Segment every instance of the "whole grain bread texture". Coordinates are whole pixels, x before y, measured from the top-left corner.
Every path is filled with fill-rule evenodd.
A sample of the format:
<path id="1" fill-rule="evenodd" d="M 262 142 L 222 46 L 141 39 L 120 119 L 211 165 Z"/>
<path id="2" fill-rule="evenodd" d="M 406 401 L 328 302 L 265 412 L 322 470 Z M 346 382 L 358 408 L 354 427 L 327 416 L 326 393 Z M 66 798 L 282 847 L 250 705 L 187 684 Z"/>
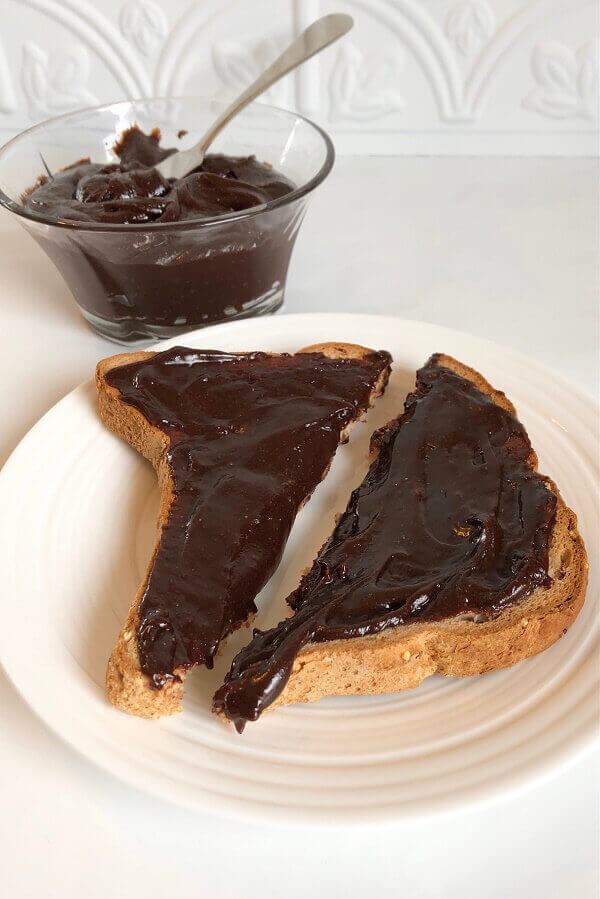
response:
<path id="1" fill-rule="evenodd" d="M 99 412 L 103 421 L 110 429 L 134 448 L 152 464 L 157 474 L 160 493 L 157 542 L 144 579 L 130 607 L 108 663 L 106 678 L 106 691 L 109 701 L 117 708 L 139 717 L 154 718 L 180 713 L 187 670 L 182 668 L 174 672 L 180 680 L 168 680 L 160 690 L 152 688 L 140 665 L 137 638 L 139 622 L 139 609 L 160 542 L 162 527 L 168 520 L 170 508 L 174 498 L 173 484 L 166 458 L 169 442 L 164 432 L 149 423 L 139 411 L 124 402 L 118 390 L 107 383 L 106 374 L 113 368 L 143 361 L 156 354 L 149 352 L 134 352 L 114 355 L 98 362 L 95 375 Z M 352 344 L 329 342 L 304 347 L 299 353 L 320 353 L 331 358 L 363 358 L 372 353 L 371 349 Z M 389 376 L 389 368 L 382 372 L 371 393 L 369 407 L 383 393 Z M 346 442 L 354 421 L 340 435 L 340 443 Z M 323 479 L 327 474 L 329 464 L 322 474 Z"/>
<path id="2" fill-rule="evenodd" d="M 265 711 L 271 711 L 279 705 L 315 701 L 328 696 L 396 692 L 416 687 L 427 677 L 434 674 L 463 677 L 483 674 L 511 666 L 546 649 L 567 632 L 583 605 L 587 583 L 588 563 L 584 544 L 578 531 L 576 514 L 567 507 L 553 481 L 546 479 L 547 488 L 557 495 L 557 509 L 549 547 L 549 573 L 553 581 L 549 587 L 539 587 L 522 601 L 508 607 L 492 620 L 478 622 L 465 616 L 448 618 L 441 621 L 409 624 L 388 629 L 376 635 L 308 644 L 296 657 L 291 675 L 282 693 Z M 447 355 L 438 355 L 438 364 L 469 380 L 498 405 L 516 415 L 515 408 L 503 393 L 496 390 L 477 372 Z M 537 457 L 532 450 L 528 463 L 537 470 Z"/>

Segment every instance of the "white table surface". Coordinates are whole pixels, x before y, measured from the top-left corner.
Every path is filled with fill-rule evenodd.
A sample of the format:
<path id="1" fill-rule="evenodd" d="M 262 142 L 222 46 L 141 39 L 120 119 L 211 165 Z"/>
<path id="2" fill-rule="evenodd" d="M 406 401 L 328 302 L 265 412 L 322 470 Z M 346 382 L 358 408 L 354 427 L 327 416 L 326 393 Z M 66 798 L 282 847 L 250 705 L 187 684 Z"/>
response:
<path id="1" fill-rule="evenodd" d="M 197 897 L 268 899 L 338 896 L 410 897 L 414 899 L 538 899 L 591 899 L 598 895 L 598 751 L 585 756 L 546 781 L 497 804 L 446 818 L 404 824 L 313 832 L 303 827 L 250 826 L 177 809 L 120 784 L 66 747 L 33 716 L 0 672 L 2 731 L 0 742 L 0 897 L 59 897 L 63 899 Z M 596 395 L 598 390 L 597 169 L 593 160 L 525 159 L 346 158 L 341 160 L 310 208 L 292 261 L 285 312 L 336 311 L 392 314 L 450 325 L 528 352 Z M 15 223 L 3 214 L 0 218 L 0 335 L 3 341 L 0 356 L 0 464 L 37 418 L 74 386 L 91 375 L 97 359 L 119 350 L 87 329 L 52 264 Z"/>

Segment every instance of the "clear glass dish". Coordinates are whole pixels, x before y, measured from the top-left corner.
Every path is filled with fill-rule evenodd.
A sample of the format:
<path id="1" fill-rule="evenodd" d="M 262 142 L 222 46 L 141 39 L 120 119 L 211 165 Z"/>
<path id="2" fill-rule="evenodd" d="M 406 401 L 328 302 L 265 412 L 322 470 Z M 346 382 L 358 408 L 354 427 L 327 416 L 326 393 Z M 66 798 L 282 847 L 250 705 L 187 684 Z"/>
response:
<path id="1" fill-rule="evenodd" d="M 334 152 L 330 138 L 317 126 L 298 114 L 255 103 L 237 116 L 211 146 L 210 152 L 240 156 L 255 155 L 259 161 L 268 163 L 297 186 L 290 193 L 259 206 L 212 218 L 134 225 L 76 222 L 45 217 L 22 206 L 21 198 L 44 171 L 40 153 L 53 173 L 85 157 L 103 164 L 116 161 L 112 148 L 122 132 L 135 123 L 147 133 L 157 126 L 162 132 L 162 147 L 187 147 L 197 140 L 224 107 L 216 101 L 189 97 L 181 98 L 155 98 L 111 104 L 58 117 L 23 132 L 0 149 L 0 203 L 12 212 L 51 258 L 62 275 L 86 320 L 96 331 L 117 342 L 130 345 L 173 336 L 206 325 L 275 311 L 283 302 L 288 264 L 309 195 L 323 181 L 333 166 Z"/>

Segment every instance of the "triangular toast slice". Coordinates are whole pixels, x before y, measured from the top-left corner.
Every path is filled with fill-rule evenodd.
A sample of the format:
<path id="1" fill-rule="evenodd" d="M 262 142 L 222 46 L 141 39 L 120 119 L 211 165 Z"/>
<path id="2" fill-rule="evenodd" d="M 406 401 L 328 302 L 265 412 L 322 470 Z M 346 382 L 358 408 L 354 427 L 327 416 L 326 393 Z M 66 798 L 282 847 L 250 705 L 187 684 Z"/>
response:
<path id="1" fill-rule="evenodd" d="M 244 622 L 256 609 L 253 601 L 278 564 L 297 511 L 324 476 L 340 441 L 345 440 L 350 425 L 362 416 L 387 383 L 391 356 L 351 344 L 325 344 L 303 349 L 296 354 L 232 353 L 176 348 L 159 353 L 138 352 L 113 356 L 99 363 L 96 374 L 100 415 L 107 425 L 154 464 L 161 491 L 158 540 L 145 579 L 132 604 L 107 667 L 107 694 L 113 705 L 139 716 L 156 717 L 180 711 L 185 673 L 196 664 L 211 667 L 221 639 Z"/>
<path id="2" fill-rule="evenodd" d="M 416 390 L 407 398 L 404 413 L 373 436 L 371 467 L 362 484 L 355 490 L 334 531 L 296 591 L 287 599 L 295 614 L 267 632 L 256 631 L 253 640 L 236 656 L 225 682 L 215 695 L 214 710 L 242 728 L 276 705 L 316 700 L 329 695 L 382 693 L 414 687 L 432 673 L 455 676 L 480 674 L 507 667 L 550 646 L 573 622 L 583 604 L 587 579 L 587 558 L 574 513 L 564 503 L 554 482 L 536 473 L 537 457 L 511 403 L 478 373 L 450 357 L 435 354 L 417 374 Z"/>

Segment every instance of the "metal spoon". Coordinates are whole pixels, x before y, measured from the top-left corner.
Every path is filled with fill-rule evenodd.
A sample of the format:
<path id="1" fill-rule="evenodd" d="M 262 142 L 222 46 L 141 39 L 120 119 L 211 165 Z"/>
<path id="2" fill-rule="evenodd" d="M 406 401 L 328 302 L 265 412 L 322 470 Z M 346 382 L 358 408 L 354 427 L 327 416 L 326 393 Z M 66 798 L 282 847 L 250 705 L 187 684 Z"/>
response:
<path id="1" fill-rule="evenodd" d="M 346 14 L 330 14 L 319 19 L 312 24 L 296 39 L 288 47 L 219 117 L 193 148 L 172 154 L 155 166 L 164 178 L 180 178 L 202 164 L 207 149 L 226 124 L 241 110 L 283 76 L 347 33 L 353 26 L 353 18 Z"/>

